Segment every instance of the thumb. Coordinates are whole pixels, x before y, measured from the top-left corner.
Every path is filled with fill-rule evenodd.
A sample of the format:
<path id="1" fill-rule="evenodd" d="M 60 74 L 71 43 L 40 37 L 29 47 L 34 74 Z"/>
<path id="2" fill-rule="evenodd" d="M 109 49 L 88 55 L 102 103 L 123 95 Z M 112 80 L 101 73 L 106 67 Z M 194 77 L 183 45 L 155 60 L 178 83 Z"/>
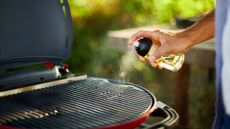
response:
<path id="1" fill-rule="evenodd" d="M 151 63 L 152 62 L 160 58 L 161 56 L 169 54 L 167 52 L 167 48 L 163 47 L 165 46 L 159 46 L 161 47 L 156 47 L 156 48 L 152 54 L 150 58 Z"/>

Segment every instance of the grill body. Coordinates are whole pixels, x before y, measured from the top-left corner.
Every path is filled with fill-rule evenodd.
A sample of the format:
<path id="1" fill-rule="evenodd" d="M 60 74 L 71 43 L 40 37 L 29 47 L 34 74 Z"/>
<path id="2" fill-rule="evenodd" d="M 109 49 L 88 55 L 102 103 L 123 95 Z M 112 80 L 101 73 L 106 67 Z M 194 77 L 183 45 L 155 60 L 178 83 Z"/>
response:
<path id="1" fill-rule="evenodd" d="M 0 97 L 0 121 L 1 127 L 10 127 L 34 129 L 84 129 L 89 128 L 98 129 L 133 128 L 139 125 L 146 120 L 151 112 L 155 109 L 156 103 L 156 99 L 152 93 L 145 89 L 134 84 L 127 83 L 98 78 L 87 78 L 87 79 L 75 81 L 67 80 L 69 81 L 62 80 L 62 82 L 49 87 L 33 90 L 15 94 L 7 95 Z"/>

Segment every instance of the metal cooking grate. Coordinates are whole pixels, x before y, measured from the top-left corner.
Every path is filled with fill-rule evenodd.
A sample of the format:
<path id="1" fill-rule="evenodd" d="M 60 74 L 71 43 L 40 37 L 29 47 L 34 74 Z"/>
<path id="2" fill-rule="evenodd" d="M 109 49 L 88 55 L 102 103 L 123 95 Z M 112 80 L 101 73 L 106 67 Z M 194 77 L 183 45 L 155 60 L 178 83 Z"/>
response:
<path id="1" fill-rule="evenodd" d="M 0 97 L 0 124 L 5 125 L 14 126 L 22 128 L 29 128 L 44 129 L 49 128 L 53 129 L 72 128 L 93 128 L 100 127 L 108 125 L 116 124 L 129 121 L 139 117 L 148 111 L 151 107 L 154 101 L 151 95 L 147 92 L 139 88 L 128 85 L 122 85 L 109 82 L 102 79 L 88 78 L 89 79 L 78 81 L 70 82 L 66 84 L 58 85 L 51 87 L 17 94 L 3 97 Z"/>

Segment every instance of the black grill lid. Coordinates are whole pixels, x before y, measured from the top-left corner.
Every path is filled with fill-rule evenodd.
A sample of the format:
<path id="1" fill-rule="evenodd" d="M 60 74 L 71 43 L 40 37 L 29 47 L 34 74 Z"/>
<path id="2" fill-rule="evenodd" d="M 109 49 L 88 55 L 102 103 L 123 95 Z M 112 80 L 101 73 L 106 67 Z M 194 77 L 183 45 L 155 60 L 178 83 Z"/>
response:
<path id="1" fill-rule="evenodd" d="M 31 91 L 13 95 L 2 97 L 0 97 L 0 124 L 10 126 L 18 127 L 22 128 L 51 129 L 76 128 L 74 129 L 92 128 L 105 127 L 106 126 L 119 124 L 124 122 L 128 122 L 135 119 L 140 117 L 149 111 L 154 106 L 156 101 L 154 97 L 151 93 L 146 90 L 142 88 L 136 87 L 130 84 L 126 85 L 109 82 L 108 80 L 95 78 L 90 78 L 85 80 L 79 81 L 73 81 L 67 84 L 57 85 L 52 87 Z"/>
<path id="2" fill-rule="evenodd" d="M 1 16 L 0 25 L 0 67 L 15 67 L 19 65 L 23 65 L 32 63 L 48 61 L 52 61 L 56 62 L 61 61 L 68 57 L 72 46 L 72 26 L 70 12 L 67 0 L 1 0 L 0 9 L 0 18 Z"/>

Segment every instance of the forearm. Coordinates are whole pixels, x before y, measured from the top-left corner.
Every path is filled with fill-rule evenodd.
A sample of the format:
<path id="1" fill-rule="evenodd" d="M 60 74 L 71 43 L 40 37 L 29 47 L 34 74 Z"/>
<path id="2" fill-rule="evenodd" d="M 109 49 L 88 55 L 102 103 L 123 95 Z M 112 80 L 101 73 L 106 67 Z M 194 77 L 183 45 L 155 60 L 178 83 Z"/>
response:
<path id="1" fill-rule="evenodd" d="M 214 24 L 214 20 L 215 16 L 214 15 L 214 11 L 212 11 L 205 16 L 199 21 L 187 29 L 183 31 L 182 32 L 175 35 L 176 37 L 183 38 L 187 38 L 188 44 L 189 42 L 188 46 L 189 48 L 196 44 L 201 43 L 203 41 L 210 39 L 214 37 L 215 29 Z"/>

